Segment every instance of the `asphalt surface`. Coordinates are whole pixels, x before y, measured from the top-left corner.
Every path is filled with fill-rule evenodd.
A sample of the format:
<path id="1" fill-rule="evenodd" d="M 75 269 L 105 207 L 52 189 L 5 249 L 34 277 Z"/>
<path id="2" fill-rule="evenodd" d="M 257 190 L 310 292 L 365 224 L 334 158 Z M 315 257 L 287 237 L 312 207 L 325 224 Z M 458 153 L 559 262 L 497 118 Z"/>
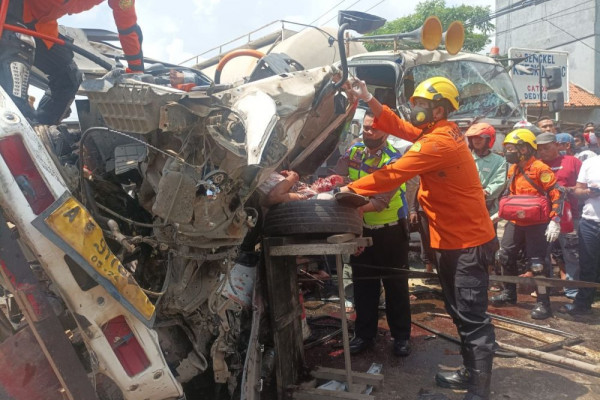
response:
<path id="1" fill-rule="evenodd" d="M 381 363 L 385 380 L 384 387 L 371 393 L 378 399 L 434 399 L 433 394 L 439 393 L 452 400 L 462 399 L 464 392 L 438 388 L 434 382 L 434 375 L 439 370 L 454 370 L 462 364 L 458 345 L 414 325 L 411 337 L 413 349 L 412 354 L 405 358 L 397 358 L 392 353 L 392 341 L 385 318 L 385 312 L 380 310 L 379 335 L 374 347 L 352 357 L 352 371 L 366 372 L 372 363 Z M 543 400 L 564 399 L 595 400 L 600 399 L 600 377 L 523 357 L 511 358 L 495 357 L 492 379 L 492 400 L 520 399 Z M 541 321 L 533 321 L 528 315 L 535 303 L 535 298 L 531 297 L 529 288 L 522 288 L 517 305 L 499 308 L 490 307 L 488 312 L 527 322 L 553 328 L 580 336 L 583 342 L 573 347 L 574 352 L 561 349 L 550 353 L 600 366 L 600 302 L 595 303 L 592 315 L 573 317 L 558 312 L 560 305 L 570 302 L 565 296 L 551 296 L 554 317 Z M 434 285 L 424 285 L 421 280 L 410 280 L 412 289 L 417 298 L 412 301 L 412 319 L 451 336 L 457 337 L 456 330 L 450 319 L 431 315 L 431 313 L 445 314 L 438 287 Z M 564 339 L 559 336 L 523 328 L 510 324 L 503 327 L 520 333 L 500 329 L 496 323 L 496 335 L 498 341 L 523 348 L 533 348 Z M 344 369 L 344 359 L 340 334 L 334 339 L 306 351 L 306 362 L 309 369 L 318 366 Z M 327 333 L 327 329 L 316 324 L 335 326 L 336 320 L 325 316 L 339 317 L 339 307 L 334 303 L 323 303 L 319 301 L 306 301 L 308 320 L 320 316 L 312 324 L 314 337 Z M 356 315 L 350 311 L 348 316 L 351 321 Z"/>

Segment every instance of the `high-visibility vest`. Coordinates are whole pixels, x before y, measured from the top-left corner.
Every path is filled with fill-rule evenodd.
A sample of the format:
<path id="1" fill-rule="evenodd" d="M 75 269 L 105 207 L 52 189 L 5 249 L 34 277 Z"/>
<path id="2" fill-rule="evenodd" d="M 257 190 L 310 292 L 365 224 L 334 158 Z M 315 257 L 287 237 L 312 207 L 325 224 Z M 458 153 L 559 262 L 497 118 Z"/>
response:
<path id="1" fill-rule="evenodd" d="M 389 163 L 389 161 L 400 157 L 401 155 L 388 141 L 385 146 L 380 151 L 380 156 L 369 156 L 366 152 L 364 143 L 357 143 L 350 149 L 348 170 L 349 178 L 353 181 L 372 173 Z M 398 219 L 407 217 L 407 211 L 405 195 L 407 186 L 403 183 L 391 199 L 387 208 L 378 212 L 367 212 L 363 214 L 364 221 L 366 225 L 380 225 L 397 221 Z"/>

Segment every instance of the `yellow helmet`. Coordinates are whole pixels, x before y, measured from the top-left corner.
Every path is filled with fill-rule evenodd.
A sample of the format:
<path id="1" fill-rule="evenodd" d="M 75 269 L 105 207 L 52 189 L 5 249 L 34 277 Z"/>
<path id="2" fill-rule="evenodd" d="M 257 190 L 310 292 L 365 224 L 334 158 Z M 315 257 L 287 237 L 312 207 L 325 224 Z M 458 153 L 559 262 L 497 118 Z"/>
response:
<path id="1" fill-rule="evenodd" d="M 424 98 L 429 100 L 438 101 L 443 99 L 447 99 L 455 110 L 458 110 L 459 106 L 459 93 L 455 85 L 448 79 L 444 77 L 438 76 L 423 80 L 416 88 L 409 101 L 414 104 L 414 97 Z"/>
<path id="2" fill-rule="evenodd" d="M 504 140 L 503 145 L 509 144 L 520 145 L 527 143 L 535 150 L 537 150 L 537 144 L 535 135 L 528 129 L 523 128 L 519 128 L 514 130 L 507 134 Z"/>

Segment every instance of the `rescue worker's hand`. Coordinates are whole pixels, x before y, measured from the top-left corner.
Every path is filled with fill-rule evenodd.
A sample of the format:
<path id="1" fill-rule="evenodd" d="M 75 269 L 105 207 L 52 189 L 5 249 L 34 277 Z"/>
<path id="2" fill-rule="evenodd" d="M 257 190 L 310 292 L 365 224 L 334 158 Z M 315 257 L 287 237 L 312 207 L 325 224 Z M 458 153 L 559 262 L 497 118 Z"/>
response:
<path id="1" fill-rule="evenodd" d="M 363 102 L 368 102 L 373 98 L 372 94 L 368 91 L 366 84 L 363 80 L 354 79 L 351 83 L 352 87 L 351 92 L 359 99 L 365 101 Z"/>
<path id="2" fill-rule="evenodd" d="M 357 249 L 353 255 L 354 257 L 358 257 L 359 256 L 364 252 L 365 248 L 365 247 L 360 246 L 362 247 L 357 247 Z"/>
<path id="3" fill-rule="evenodd" d="M 409 216 L 409 220 L 411 225 L 417 225 L 419 222 L 418 213 L 414 212 L 410 212 Z"/>
<path id="4" fill-rule="evenodd" d="M 500 221 L 501 219 L 498 214 L 499 213 L 496 213 L 492 215 L 491 214 L 490 218 L 493 224 L 494 222 L 494 224 Z"/>
<path id="5" fill-rule="evenodd" d="M 552 219 L 549 223 L 545 233 L 547 241 L 551 243 L 557 240 L 560 233 L 560 224 L 557 222 L 553 220 Z"/>

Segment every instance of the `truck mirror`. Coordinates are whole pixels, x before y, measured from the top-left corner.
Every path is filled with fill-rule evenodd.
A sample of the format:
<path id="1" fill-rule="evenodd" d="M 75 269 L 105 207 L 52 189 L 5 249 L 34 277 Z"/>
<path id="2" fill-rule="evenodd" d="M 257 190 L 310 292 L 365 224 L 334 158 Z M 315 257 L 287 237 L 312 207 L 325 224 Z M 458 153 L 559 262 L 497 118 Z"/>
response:
<path id="1" fill-rule="evenodd" d="M 545 77 L 547 81 L 547 90 L 557 89 L 562 86 L 562 71 L 560 67 L 546 67 L 544 69 L 545 73 Z"/>
<path id="2" fill-rule="evenodd" d="M 556 112 L 560 111 L 564 109 L 564 93 L 559 90 L 551 90 L 547 92 L 547 100 L 549 112 Z"/>

